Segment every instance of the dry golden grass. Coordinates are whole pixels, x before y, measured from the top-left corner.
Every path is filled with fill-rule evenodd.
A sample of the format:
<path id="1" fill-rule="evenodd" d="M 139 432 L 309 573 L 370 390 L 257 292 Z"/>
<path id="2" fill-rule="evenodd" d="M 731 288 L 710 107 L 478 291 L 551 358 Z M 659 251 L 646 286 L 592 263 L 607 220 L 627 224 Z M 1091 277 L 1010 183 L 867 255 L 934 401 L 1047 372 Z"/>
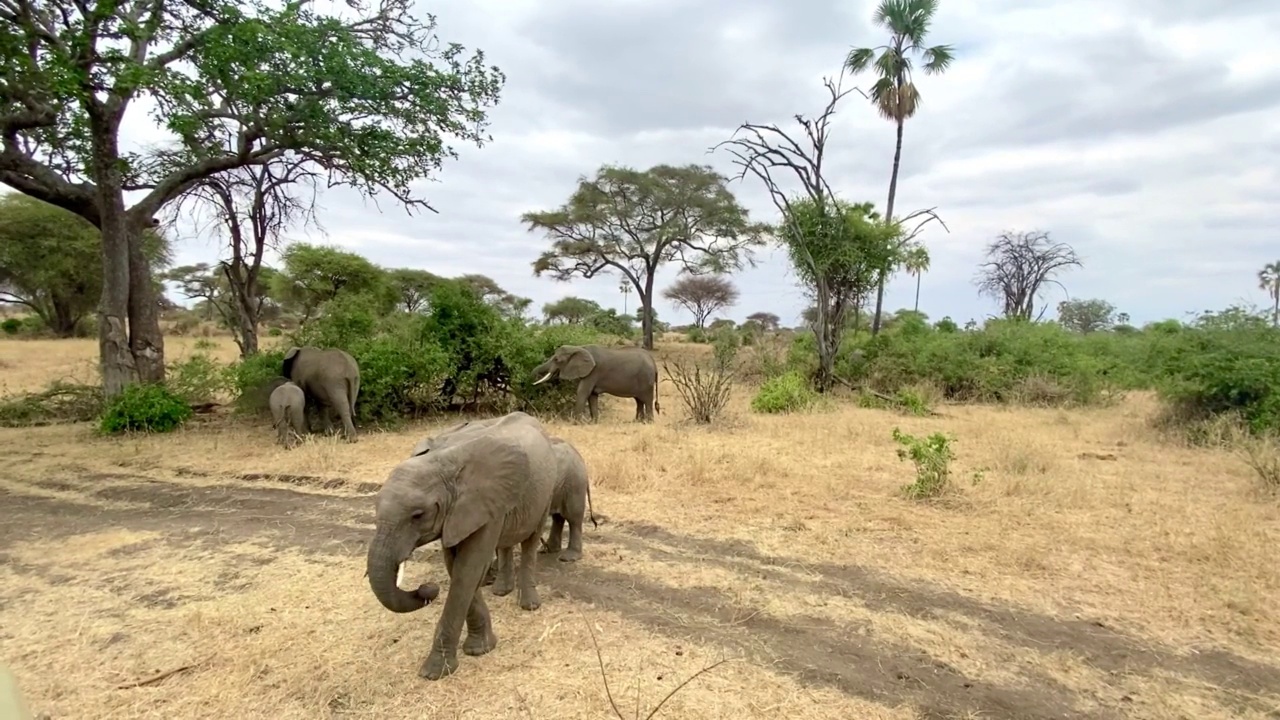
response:
<path id="1" fill-rule="evenodd" d="M 267 424 L 216 417 L 167 436 L 101 440 L 83 425 L 0 431 L 0 497 L 0 646 L 33 711 L 60 718 L 611 717 L 588 625 L 595 631 L 614 698 L 630 718 L 639 687 L 642 716 L 684 678 L 724 656 L 731 660 L 683 688 L 661 709 L 663 718 L 1132 717 L 1261 718 L 1280 707 L 1280 672 L 1272 664 L 1280 638 L 1279 507 L 1256 497 L 1251 468 L 1235 454 L 1165 445 L 1146 424 L 1156 405 L 1142 396 L 1112 409 L 1076 412 L 948 406 L 945 417 L 918 418 L 839 402 L 823 413 L 770 417 L 749 413 L 747 391 L 737 392 L 721 427 L 687 424 L 675 389 L 664 381 L 657 424 L 634 425 L 630 400 L 603 398 L 600 425 L 548 422 L 550 430 L 574 443 L 591 467 L 594 506 L 608 521 L 585 532 L 585 558 L 574 565 L 540 561 L 543 607 L 527 614 L 509 598 L 487 597 L 501 643 L 484 658 L 461 657 L 460 673 L 433 685 L 415 676 L 438 617 L 438 604 L 407 617 L 379 607 L 361 576 L 373 505 L 367 495 L 417 440 L 454 419 L 443 419 L 396 433 L 364 432 L 356 445 L 315 437 L 293 452 L 277 448 Z M 897 493 L 912 477 L 889 435 L 894 425 L 919 436 L 939 430 L 955 436 L 954 495 L 934 503 L 910 502 Z M 93 342 L 0 342 L 6 385 L 33 389 L 95 357 Z M 423 548 L 410 566 L 410 580 L 443 579 L 435 548 Z M 193 667 L 142 688 L 117 686 L 188 665 Z M 682 345 L 659 350 L 689 356 L 704 350 Z M 279 476 L 280 481 L 241 478 L 249 473 Z M 219 356 L 235 356 L 224 338 Z"/>

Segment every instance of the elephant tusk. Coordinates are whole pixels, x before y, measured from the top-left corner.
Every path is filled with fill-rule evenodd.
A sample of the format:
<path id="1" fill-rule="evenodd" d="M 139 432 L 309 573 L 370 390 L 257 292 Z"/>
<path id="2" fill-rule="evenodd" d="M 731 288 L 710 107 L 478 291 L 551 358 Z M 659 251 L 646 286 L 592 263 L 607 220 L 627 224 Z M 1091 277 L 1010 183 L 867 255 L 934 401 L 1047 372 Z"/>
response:
<path id="1" fill-rule="evenodd" d="M 404 569 L 405 563 L 401 562 L 398 566 L 396 581 L 397 587 L 402 587 L 404 574 Z"/>
<path id="2" fill-rule="evenodd" d="M 551 372 L 547 372 L 542 378 L 536 381 L 533 385 L 537 385 L 542 383 L 550 378 L 552 374 Z"/>

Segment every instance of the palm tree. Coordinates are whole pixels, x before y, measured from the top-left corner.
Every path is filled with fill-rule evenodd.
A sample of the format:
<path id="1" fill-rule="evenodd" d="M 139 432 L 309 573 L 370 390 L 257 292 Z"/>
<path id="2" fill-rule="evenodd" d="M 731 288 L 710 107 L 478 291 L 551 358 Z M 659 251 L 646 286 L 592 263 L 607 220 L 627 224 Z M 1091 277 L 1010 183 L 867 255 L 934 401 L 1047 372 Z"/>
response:
<path id="1" fill-rule="evenodd" d="M 1258 273 L 1259 287 L 1268 293 L 1273 302 L 1273 327 L 1280 327 L 1280 261 L 1275 261 L 1264 266 Z"/>
<path id="2" fill-rule="evenodd" d="M 941 74 L 952 63 L 954 55 L 952 45 L 923 46 L 937 7 L 937 0 L 881 0 L 873 17 L 874 23 L 890 31 L 889 43 L 878 47 L 854 48 L 848 54 L 844 65 L 852 72 L 857 73 L 873 66 L 878 77 L 868 96 L 882 117 L 896 124 L 896 142 L 885 217 L 892 221 L 901 156 L 905 121 L 917 112 L 921 99 L 912 77 L 912 54 L 919 54 L 923 61 L 922 68 L 926 74 Z M 882 273 L 878 280 L 877 296 L 872 332 L 877 333 L 880 326 L 886 273 Z"/>
<path id="3" fill-rule="evenodd" d="M 916 276 L 917 282 L 913 311 L 919 312 L 919 299 L 922 273 L 928 271 L 930 266 L 930 258 L 927 248 L 918 243 L 906 250 L 903 256 L 903 268 L 910 274 Z"/>

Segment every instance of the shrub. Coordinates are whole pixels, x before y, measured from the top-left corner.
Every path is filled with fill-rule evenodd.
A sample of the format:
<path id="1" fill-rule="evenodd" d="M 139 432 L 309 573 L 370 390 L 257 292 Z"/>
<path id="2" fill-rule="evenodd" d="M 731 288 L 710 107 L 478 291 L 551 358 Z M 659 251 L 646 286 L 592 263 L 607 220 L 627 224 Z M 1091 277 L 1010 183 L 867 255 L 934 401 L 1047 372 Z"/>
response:
<path id="1" fill-rule="evenodd" d="M 3 322 L 0 322 L 0 328 L 6 335 L 15 335 L 19 333 L 23 327 L 23 323 L 20 318 L 6 318 Z"/>
<path id="2" fill-rule="evenodd" d="M 123 392 L 108 403 L 100 422 L 100 431 L 106 434 L 137 431 L 162 433 L 172 431 L 182 425 L 193 413 L 189 405 L 162 385 L 147 383 L 127 386 Z"/>
<path id="3" fill-rule="evenodd" d="M 1163 377 L 1158 386 L 1159 394 L 1182 421 L 1192 423 L 1229 413 L 1238 415 L 1254 434 L 1280 430 L 1280 332 L 1267 328 L 1247 328 L 1187 330 L 1166 334 L 1158 352 L 1152 353 L 1149 359 Z"/>
<path id="4" fill-rule="evenodd" d="M 234 403 L 237 411 L 245 413 L 262 413 L 268 409 L 269 394 L 274 387 L 273 380 L 279 379 L 282 370 L 284 350 L 261 350 L 256 354 L 243 358 L 227 367 L 224 371 L 226 383 L 235 395 Z"/>
<path id="5" fill-rule="evenodd" d="M 910 459 L 916 471 L 916 479 L 902 488 L 903 494 L 910 499 L 924 499 L 936 497 L 946 492 L 949 488 L 950 462 L 955 457 L 949 444 L 955 440 L 937 431 L 923 439 L 901 432 L 896 426 L 892 432 L 892 439 L 902 446 L 897 449 L 898 458 L 904 461 Z"/>
<path id="6" fill-rule="evenodd" d="M 185 359 L 169 364 L 165 385 L 177 396 L 189 404 L 197 405 L 215 402 L 222 392 L 229 388 L 228 377 L 225 369 L 206 354 L 197 353 Z"/>
<path id="7" fill-rule="evenodd" d="M 663 368 L 675 386 L 691 418 L 698 424 L 710 424 L 720 415 L 730 399 L 733 386 L 732 353 L 722 352 L 718 346 L 715 360 L 709 364 L 694 362 L 692 371 L 677 361 L 663 362 Z"/>
<path id="8" fill-rule="evenodd" d="M 795 371 L 789 371 L 781 375 L 769 379 L 764 382 L 751 402 L 751 410 L 761 413 L 776 413 L 799 412 L 811 408 L 817 400 L 816 394 L 802 375 Z"/>

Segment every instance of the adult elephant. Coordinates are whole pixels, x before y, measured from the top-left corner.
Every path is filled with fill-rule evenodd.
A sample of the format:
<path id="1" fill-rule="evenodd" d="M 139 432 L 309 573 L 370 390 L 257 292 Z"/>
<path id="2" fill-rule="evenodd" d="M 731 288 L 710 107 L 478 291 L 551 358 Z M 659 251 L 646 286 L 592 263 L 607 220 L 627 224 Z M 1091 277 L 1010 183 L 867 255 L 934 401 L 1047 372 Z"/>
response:
<path id="1" fill-rule="evenodd" d="M 603 393 L 619 397 L 635 398 L 636 405 L 636 422 L 653 422 L 655 412 L 661 412 L 658 400 L 658 375 L 656 362 L 648 351 L 639 347 L 606 347 L 598 345 L 562 345 L 556 349 L 553 356 L 532 370 L 535 376 L 540 375 L 534 386 L 556 377 L 565 380 L 577 380 L 576 412 L 580 416 L 588 405 L 592 422 L 598 422 L 598 395 Z"/>
<path id="2" fill-rule="evenodd" d="M 451 582 L 430 650 L 418 673 L 433 681 L 453 673 L 459 668 L 456 652 L 464 620 L 468 631 L 462 651 L 475 657 L 493 650 L 498 641 L 479 584 L 498 550 L 521 544 L 521 560 L 517 578 L 519 606 L 530 611 L 541 606 L 533 576 L 541 527 L 547 515 L 558 472 L 557 458 L 549 438 L 536 419 L 522 412 L 397 464 L 376 496 L 375 531 L 367 552 L 367 573 L 372 591 L 384 607 L 400 614 L 420 609 L 435 596 L 432 590 L 405 591 L 397 585 L 398 570 L 416 548 L 441 539 L 443 561 Z"/>
<path id="3" fill-rule="evenodd" d="M 303 389 L 308 402 L 319 409 L 325 434 L 333 431 L 332 415 L 336 413 L 341 422 L 344 438 L 351 442 L 356 442 L 356 433 L 353 421 L 360 384 L 360 372 L 356 360 L 346 351 L 336 348 L 294 347 L 290 348 L 285 354 L 282 366 L 282 374 Z"/>

